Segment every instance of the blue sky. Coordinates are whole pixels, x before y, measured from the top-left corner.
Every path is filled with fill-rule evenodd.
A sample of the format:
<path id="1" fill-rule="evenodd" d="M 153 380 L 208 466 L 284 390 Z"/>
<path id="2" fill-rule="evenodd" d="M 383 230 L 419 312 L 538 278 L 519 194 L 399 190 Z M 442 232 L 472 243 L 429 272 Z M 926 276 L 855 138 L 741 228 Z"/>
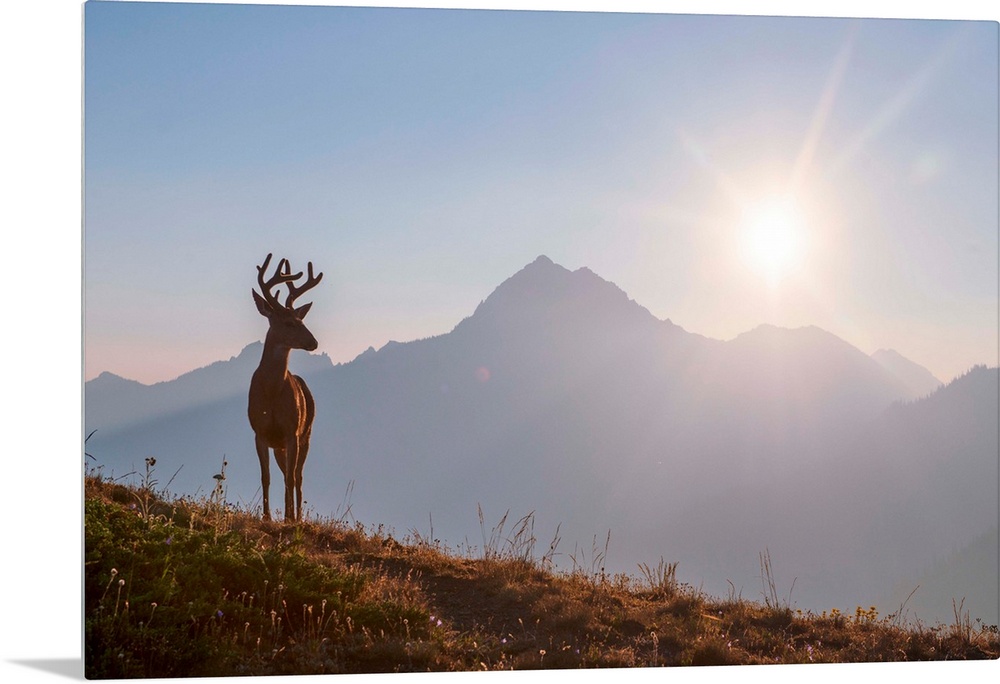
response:
<path id="1" fill-rule="evenodd" d="M 821 326 L 865 350 L 893 347 L 947 381 L 976 363 L 997 364 L 997 23 L 991 22 L 210 5 L 90 2 L 85 5 L 85 140 L 86 378 L 106 370 L 151 383 L 232 355 L 266 331 L 249 297 L 257 265 L 270 250 L 300 266 L 310 259 L 324 274 L 308 323 L 334 361 L 347 361 L 368 347 L 447 332 L 507 277 L 542 253 L 570 269 L 589 266 L 653 312 L 692 331 L 726 340 L 761 323 Z M 807 248 L 780 283 L 768 281 L 737 256 L 742 211 L 759 200 L 788 192 L 793 182 Z"/>

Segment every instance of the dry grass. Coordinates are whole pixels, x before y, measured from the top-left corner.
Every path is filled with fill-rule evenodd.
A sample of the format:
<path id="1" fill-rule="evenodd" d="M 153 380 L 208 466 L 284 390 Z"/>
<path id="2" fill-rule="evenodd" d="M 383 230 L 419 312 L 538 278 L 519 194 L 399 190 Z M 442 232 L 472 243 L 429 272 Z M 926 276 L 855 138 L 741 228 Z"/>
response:
<path id="1" fill-rule="evenodd" d="M 1000 642 L 995 627 L 975 627 L 958 604 L 952 625 L 903 625 L 898 615 L 881 617 L 872 609 L 817 615 L 792 610 L 772 591 L 763 604 L 735 598 L 715 599 L 676 581 L 676 562 L 639 567 L 639 577 L 605 575 L 597 541 L 590 565 L 562 573 L 551 570 L 551 550 L 537 559 L 530 515 L 505 530 L 506 518 L 488 531 L 483 524 L 484 549 L 475 557 L 457 555 L 422 537 L 397 540 L 380 528 L 368 529 L 339 520 L 307 520 L 296 525 L 265 521 L 226 505 L 220 496 L 206 501 L 166 500 L 150 486 L 127 487 L 89 476 L 86 482 L 86 554 L 85 577 L 86 669 L 88 677 L 107 677 L 470 670 L 969 659 L 1000 658 Z"/>

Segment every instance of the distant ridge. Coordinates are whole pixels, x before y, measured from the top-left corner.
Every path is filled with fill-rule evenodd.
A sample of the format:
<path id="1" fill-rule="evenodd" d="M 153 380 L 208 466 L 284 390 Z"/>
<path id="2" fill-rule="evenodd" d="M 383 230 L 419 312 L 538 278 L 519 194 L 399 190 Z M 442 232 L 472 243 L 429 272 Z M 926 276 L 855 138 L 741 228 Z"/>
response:
<path id="1" fill-rule="evenodd" d="M 85 383 L 85 423 L 103 431 L 235 396 L 246 394 L 249 380 L 260 359 L 263 348 L 262 341 L 247 344 L 237 355 L 185 373 L 172 380 L 147 385 L 106 372 Z M 290 366 L 297 374 L 310 374 L 333 367 L 327 354 L 313 354 L 297 351 L 291 355 Z"/>

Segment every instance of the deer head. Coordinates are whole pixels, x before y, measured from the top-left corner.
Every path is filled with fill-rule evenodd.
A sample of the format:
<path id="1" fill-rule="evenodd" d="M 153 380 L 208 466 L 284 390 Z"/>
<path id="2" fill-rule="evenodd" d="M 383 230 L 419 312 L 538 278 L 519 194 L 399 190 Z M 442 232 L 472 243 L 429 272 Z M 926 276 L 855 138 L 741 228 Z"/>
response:
<path id="1" fill-rule="evenodd" d="M 268 340 L 278 347 L 313 351 L 319 346 L 315 338 L 302 321 L 312 306 L 311 302 L 295 308 L 294 303 L 299 296 L 319 283 L 323 274 L 314 275 L 312 261 L 307 264 L 308 275 L 306 281 L 300 286 L 293 282 L 303 276 L 301 271 L 293 274 L 287 258 L 280 260 L 273 276 L 265 280 L 265 274 L 273 254 L 268 254 L 262 265 L 257 266 L 261 295 L 255 290 L 251 290 L 258 311 L 269 320 Z M 284 305 L 280 304 L 272 289 L 282 283 L 288 288 L 288 294 Z"/>

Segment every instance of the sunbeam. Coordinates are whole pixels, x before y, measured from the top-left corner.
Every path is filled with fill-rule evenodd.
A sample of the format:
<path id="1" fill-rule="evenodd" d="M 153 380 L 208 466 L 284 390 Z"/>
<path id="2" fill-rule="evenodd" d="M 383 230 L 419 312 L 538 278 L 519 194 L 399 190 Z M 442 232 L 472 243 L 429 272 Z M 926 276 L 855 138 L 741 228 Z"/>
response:
<path id="1" fill-rule="evenodd" d="M 885 128 L 898 119 L 931 82 L 943 69 L 962 43 L 966 34 L 965 30 L 957 30 L 939 49 L 883 106 L 872 118 L 853 141 L 846 145 L 842 151 L 827 168 L 828 176 L 835 176 L 847 168 L 854 159 L 869 142 L 877 137 Z"/>
<path id="2" fill-rule="evenodd" d="M 830 114 L 852 54 L 860 22 L 853 23 L 846 41 L 837 56 L 826 82 L 805 138 L 795 163 L 789 183 L 790 192 L 794 194 L 800 188 L 813 160 L 818 143 Z"/>

